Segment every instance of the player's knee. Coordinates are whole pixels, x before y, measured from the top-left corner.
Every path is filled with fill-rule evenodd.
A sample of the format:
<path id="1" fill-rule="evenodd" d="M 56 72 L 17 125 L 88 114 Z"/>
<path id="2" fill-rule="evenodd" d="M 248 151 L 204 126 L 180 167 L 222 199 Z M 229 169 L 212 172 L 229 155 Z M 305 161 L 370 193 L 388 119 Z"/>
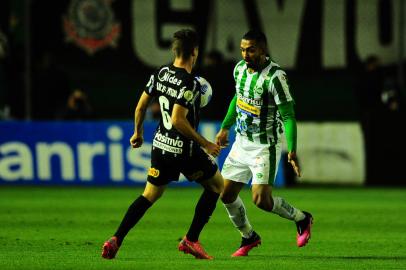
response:
<path id="1" fill-rule="evenodd" d="M 214 183 L 210 186 L 212 191 L 216 193 L 220 194 L 222 193 L 224 189 L 224 185 L 223 181 L 217 180 L 219 181 L 214 181 Z"/>
<path id="2" fill-rule="evenodd" d="M 216 193 L 220 194 L 223 192 L 224 188 L 224 182 L 223 178 L 219 172 L 217 172 L 213 177 L 208 180 L 207 181 L 206 183 L 202 183 L 202 184 L 205 188 L 210 190 Z"/>
<path id="3" fill-rule="evenodd" d="M 219 186 L 215 186 L 211 185 L 208 189 L 213 192 L 218 193 L 216 194 L 221 194 L 223 189 Z"/>
<path id="4" fill-rule="evenodd" d="M 153 204 L 154 203 L 160 198 L 161 198 L 162 194 L 158 194 L 144 193 L 143 196 L 149 201 Z"/>
<path id="5" fill-rule="evenodd" d="M 234 202 L 237 198 L 238 194 L 234 194 L 234 193 L 227 191 L 229 190 L 225 190 L 221 193 L 220 197 L 221 201 L 225 204 L 229 204 Z"/>
<path id="6" fill-rule="evenodd" d="M 149 201 L 153 204 L 154 203 L 160 198 L 162 197 L 163 192 L 159 190 L 160 191 L 144 191 L 142 195 Z"/>

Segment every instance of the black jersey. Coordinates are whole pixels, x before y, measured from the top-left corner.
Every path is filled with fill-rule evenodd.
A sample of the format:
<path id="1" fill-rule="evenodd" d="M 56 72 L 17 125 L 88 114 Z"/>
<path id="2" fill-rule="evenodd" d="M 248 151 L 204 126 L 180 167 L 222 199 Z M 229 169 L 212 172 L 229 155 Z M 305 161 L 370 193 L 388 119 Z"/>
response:
<path id="1" fill-rule="evenodd" d="M 160 106 L 161 118 L 153 139 L 153 149 L 162 151 L 162 154 L 166 154 L 174 156 L 185 155 L 191 156 L 193 148 L 197 146 L 194 141 L 184 136 L 173 127 L 171 120 L 171 116 L 174 104 L 178 104 L 188 109 L 187 119 L 193 128 L 197 129 L 199 121 L 200 97 L 200 84 L 195 80 L 193 76 L 184 69 L 175 67 L 172 65 L 161 66 L 156 72 L 154 72 L 151 76 L 145 90 L 147 94 L 156 98 Z"/>

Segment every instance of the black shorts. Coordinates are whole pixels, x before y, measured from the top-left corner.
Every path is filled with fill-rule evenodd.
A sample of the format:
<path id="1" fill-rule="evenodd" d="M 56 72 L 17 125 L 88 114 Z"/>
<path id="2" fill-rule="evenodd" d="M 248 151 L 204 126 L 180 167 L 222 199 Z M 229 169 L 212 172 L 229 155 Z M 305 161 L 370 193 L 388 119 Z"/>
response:
<path id="1" fill-rule="evenodd" d="M 192 156 L 179 156 L 175 157 L 170 154 L 162 154 L 162 150 L 156 149 L 151 151 L 151 166 L 148 171 L 147 181 L 157 186 L 165 185 L 172 181 L 178 181 L 181 172 L 189 181 L 194 181 L 199 183 L 212 177 L 216 172 L 218 168 L 213 158 L 204 152 L 199 146 L 193 149 Z"/>

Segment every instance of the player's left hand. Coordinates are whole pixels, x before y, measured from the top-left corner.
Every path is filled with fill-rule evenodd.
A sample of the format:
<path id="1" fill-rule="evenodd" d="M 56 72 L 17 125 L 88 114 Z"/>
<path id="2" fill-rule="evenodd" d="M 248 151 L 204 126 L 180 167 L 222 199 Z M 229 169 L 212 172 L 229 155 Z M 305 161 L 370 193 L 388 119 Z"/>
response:
<path id="1" fill-rule="evenodd" d="M 143 136 L 136 133 L 134 133 L 130 139 L 130 143 L 133 148 L 137 148 L 141 147 L 141 146 L 143 143 Z"/>
<path id="2" fill-rule="evenodd" d="M 206 153 L 212 155 L 213 157 L 217 157 L 219 154 L 221 149 L 219 145 L 211 142 L 209 142 L 203 147 Z"/>
<path id="3" fill-rule="evenodd" d="M 301 173 L 299 164 L 298 159 L 296 153 L 297 152 L 289 152 L 288 155 L 288 161 L 292 166 L 294 170 L 296 175 L 299 177 L 301 176 Z"/>
<path id="4" fill-rule="evenodd" d="M 221 147 L 222 148 L 224 148 L 228 146 L 229 144 L 228 138 L 229 132 L 227 129 L 220 129 L 220 130 L 217 134 L 215 138 L 215 143 Z"/>

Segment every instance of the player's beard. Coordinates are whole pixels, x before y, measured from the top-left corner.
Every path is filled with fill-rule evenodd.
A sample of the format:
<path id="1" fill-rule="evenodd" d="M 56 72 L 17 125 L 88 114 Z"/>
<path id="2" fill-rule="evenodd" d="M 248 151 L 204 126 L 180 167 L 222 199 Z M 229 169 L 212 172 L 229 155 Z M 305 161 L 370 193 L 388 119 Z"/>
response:
<path id="1" fill-rule="evenodd" d="M 254 69 L 252 70 L 257 70 L 259 66 L 259 59 L 252 59 L 250 60 L 245 60 L 246 62 L 247 68 Z"/>

